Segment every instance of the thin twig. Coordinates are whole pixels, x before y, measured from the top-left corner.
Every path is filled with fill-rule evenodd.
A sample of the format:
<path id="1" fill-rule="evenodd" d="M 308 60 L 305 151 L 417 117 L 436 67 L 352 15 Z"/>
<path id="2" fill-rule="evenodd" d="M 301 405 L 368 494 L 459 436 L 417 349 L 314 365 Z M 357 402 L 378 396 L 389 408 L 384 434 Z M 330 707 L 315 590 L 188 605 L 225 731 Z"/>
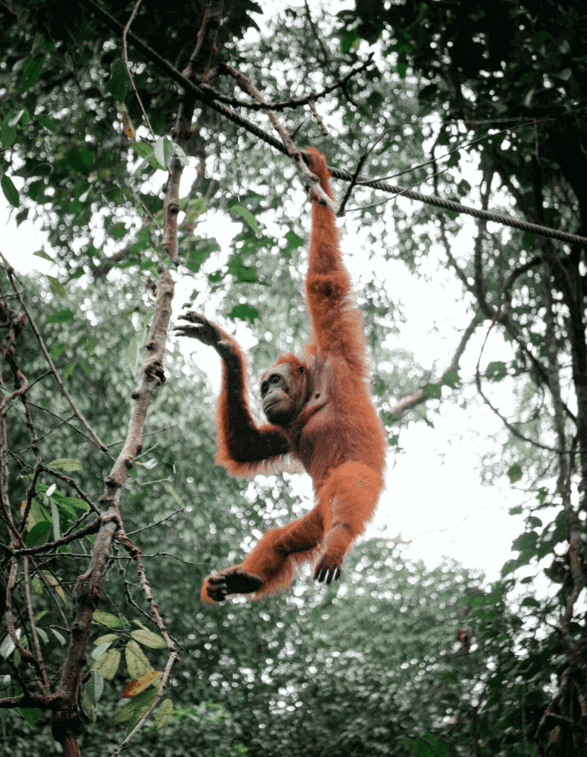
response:
<path id="1" fill-rule="evenodd" d="M 309 169 L 303 158 L 302 152 L 298 149 L 289 133 L 281 123 L 273 110 L 268 110 L 267 114 L 275 129 L 281 137 L 286 148 L 288 155 L 293 158 L 296 167 L 304 177 L 305 181 L 311 188 L 312 193 L 315 194 L 321 204 L 326 205 L 336 215 L 338 211 L 337 205 L 326 193 L 322 188 L 318 179 Z M 263 97 L 253 84 L 251 80 L 240 72 L 227 64 L 223 63 L 221 67 L 233 76 L 239 85 L 247 91 L 260 102 L 265 102 Z"/>
<path id="2" fill-rule="evenodd" d="M 325 125 L 322 119 L 318 113 L 315 102 L 312 98 L 308 104 L 322 132 L 323 136 L 328 136 L 328 130 Z"/>
<path id="3" fill-rule="evenodd" d="M 153 139 L 155 139 L 155 134 L 145 109 L 141 98 L 139 94 L 132 74 L 130 68 L 127 39 L 129 29 L 138 13 L 142 0 L 137 0 L 129 18 L 124 28 L 122 36 L 124 59 L 124 63 L 130 83 L 145 120 Z"/>
<path id="4" fill-rule="evenodd" d="M 345 212 L 345 207 L 355 186 L 360 179 L 360 175 L 369 156 L 378 143 L 379 143 L 384 136 L 382 133 L 371 146 L 367 148 L 359 160 L 352 179 L 341 202 L 337 215 L 340 217 L 344 216 Z"/>
<path id="5" fill-rule="evenodd" d="M 35 621 L 30 588 L 29 571 L 28 572 L 29 560 L 26 556 L 23 561 L 24 573 L 24 583 L 28 614 L 33 638 L 35 646 L 36 656 L 41 673 L 42 679 L 39 683 L 42 692 L 46 695 L 50 693 L 50 686 L 45 667 L 45 665 Z"/>

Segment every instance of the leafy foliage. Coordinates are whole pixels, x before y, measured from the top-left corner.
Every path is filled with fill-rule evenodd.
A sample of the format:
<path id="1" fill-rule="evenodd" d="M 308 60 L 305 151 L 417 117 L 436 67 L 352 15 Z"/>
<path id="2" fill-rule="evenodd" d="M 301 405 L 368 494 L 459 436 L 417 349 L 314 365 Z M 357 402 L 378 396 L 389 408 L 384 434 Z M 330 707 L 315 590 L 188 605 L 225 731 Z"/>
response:
<path id="1" fill-rule="evenodd" d="M 201 373 L 167 343 L 166 382 L 153 397 L 142 446 L 119 497 L 124 529 L 140 552 L 155 601 L 181 655 L 164 695 L 133 747 L 135 754 L 227 754 L 486 755 L 581 754 L 584 750 L 585 682 L 584 537 L 587 483 L 585 250 L 480 223 L 474 231 L 457 217 L 375 194 L 358 185 L 348 207 L 360 209 L 360 237 L 374 252 L 361 251 L 359 293 L 376 362 L 375 389 L 393 446 L 399 447 L 401 428 L 420 418 L 430 425 L 440 403 L 471 402 L 475 390 L 506 422 L 493 454 L 482 460 L 484 480 L 506 477 L 517 489 L 526 527 L 513 544 L 514 554 L 493 586 L 449 561 L 431 571 L 405 560 L 400 549 L 378 538 L 360 544 L 341 587 L 323 594 L 302 589 L 271 602 L 203 609 L 195 588 L 221 557 L 242 555 L 242 535 L 302 512 L 281 476 L 253 483 L 231 481 L 214 467 L 210 393 Z M 54 263 L 50 275 L 22 278 L 18 287 L 56 368 L 52 374 L 3 267 L 0 280 L 0 328 L 2 337 L 0 583 L 0 700 L 37 692 L 44 673 L 30 660 L 43 658 L 49 689 L 55 692 L 76 639 L 71 627 L 75 581 L 88 570 L 99 534 L 100 492 L 127 435 L 128 407 L 141 371 L 153 318 L 153 289 L 159 263 L 167 261 L 162 187 L 176 159 L 185 171 L 178 215 L 179 277 L 197 306 L 213 307 L 259 339 L 251 354 L 254 372 L 279 348 L 290 350 L 302 342 L 306 328 L 299 292 L 303 275 L 302 196 L 290 161 L 200 101 L 185 135 L 175 131 L 180 105 L 176 84 L 129 40 L 130 84 L 119 31 L 108 26 L 89 2 L 67 4 L 37 0 L 0 7 L 0 191 L 18 224 L 33 220 L 48 236 L 37 258 Z M 354 171 L 362 154 L 371 149 L 361 176 L 380 177 L 586 236 L 585 16 L 581 3 L 357 2 L 353 9 L 279 8 L 267 19 L 253 1 L 225 4 L 227 15 L 200 76 L 226 103 L 267 129 L 265 112 L 238 105 L 248 98 L 220 66 L 227 62 L 249 77 L 268 101 L 282 102 L 339 84 L 314 103 L 329 132 L 325 137 L 308 106 L 274 107 L 298 144 L 319 143 L 334 165 Z M 100 603 L 93 613 L 81 682 L 80 743 L 86 756 L 114 751 L 155 701 L 169 649 L 150 612 L 135 558 L 119 539 L 105 557 Z M 503 335 L 502 347 L 471 370 L 458 364 L 470 342 L 462 340 L 441 376 L 418 364 L 408 349 L 390 351 L 384 339 L 402 320 L 398 291 L 370 272 L 373 260 L 400 262 L 414 276 L 436 279 L 441 268 L 458 277 L 474 328 Z M 182 7 L 144 0 L 130 30 L 181 72 L 189 64 L 206 7 L 198 0 Z M 14 756 L 53 753 L 51 707 L 32 699 L 0 710 L 3 743 Z M 54 380 L 56 374 L 109 453 L 101 453 Z M 126 25 L 131 8 L 106 0 L 99 6 Z M 371 52 L 375 62 L 342 79 Z M 19 249 L 1 250 L 15 266 Z M 495 406 L 494 397 L 507 397 L 507 410 Z M 224 231 L 230 222 L 237 230 L 228 242 Z"/>

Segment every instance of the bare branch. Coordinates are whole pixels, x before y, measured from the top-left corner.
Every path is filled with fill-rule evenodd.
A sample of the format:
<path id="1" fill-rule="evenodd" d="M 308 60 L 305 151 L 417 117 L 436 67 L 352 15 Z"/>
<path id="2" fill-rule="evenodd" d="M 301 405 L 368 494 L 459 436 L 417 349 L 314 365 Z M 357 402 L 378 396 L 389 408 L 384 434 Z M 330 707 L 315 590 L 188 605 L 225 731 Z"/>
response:
<path id="1" fill-rule="evenodd" d="M 295 109 L 307 105 L 311 107 L 315 101 L 323 98 L 337 89 L 341 89 L 345 90 L 348 83 L 355 75 L 368 68 L 373 62 L 373 54 L 370 54 L 366 61 L 354 67 L 343 77 L 318 92 L 312 92 L 302 97 L 296 98 L 292 98 L 286 101 L 270 101 L 256 102 L 244 101 L 224 95 L 208 86 L 211 95 L 218 101 L 236 107 L 240 107 L 255 111 L 271 110 L 278 112 L 288 109 Z"/>
<path id="2" fill-rule="evenodd" d="M 344 216 L 345 212 L 345 207 L 355 186 L 360 179 L 360 175 L 369 156 L 378 143 L 379 143 L 385 134 L 382 134 L 376 139 L 370 147 L 368 147 L 359 160 L 351 182 L 350 183 L 341 202 L 337 215 L 340 217 Z"/>
<path id="3" fill-rule="evenodd" d="M 15 274 L 14 269 L 0 251 L 0 256 L 6 265 L 8 276 L 11 284 L 19 301 L 21 307 L 24 311 L 54 377 L 62 393 L 70 405 L 76 416 L 89 433 L 93 442 L 103 451 L 108 452 L 107 446 L 100 439 L 94 431 L 76 406 L 64 385 L 62 380 L 51 358 L 35 322 L 29 312 L 24 301 L 22 294 L 16 285 Z"/>
<path id="4" fill-rule="evenodd" d="M 427 385 L 442 385 L 447 374 L 458 370 L 461 358 L 472 335 L 481 321 L 477 316 L 471 322 L 465 331 L 454 354 L 448 367 L 441 376 L 425 383 Z M 427 399 L 425 387 L 421 388 L 401 399 L 389 412 L 393 418 L 400 418 L 404 413 L 420 404 L 424 403 Z"/>
<path id="5" fill-rule="evenodd" d="M 279 120 L 273 111 L 269 110 L 268 115 L 275 129 L 280 135 L 287 150 L 289 156 L 293 158 L 297 169 L 303 175 L 306 182 L 310 187 L 313 194 L 317 197 L 321 204 L 326 205 L 335 215 L 339 212 L 336 204 L 326 193 L 321 187 L 319 180 L 309 169 L 303 158 L 303 154 L 296 146 L 291 136 Z M 222 68 L 232 75 L 239 84 L 242 87 L 260 102 L 265 102 L 262 95 L 255 87 L 250 79 L 232 67 L 227 64 L 223 63 Z"/>
<path id="6" fill-rule="evenodd" d="M 522 434 L 492 403 L 483 390 L 481 380 L 481 375 L 480 364 L 484 349 L 490 334 L 497 320 L 497 312 L 491 321 L 481 348 L 476 366 L 475 376 L 476 384 L 478 392 L 484 401 L 488 406 L 500 419 L 509 431 L 517 438 L 538 448 L 546 450 L 550 452 L 556 452 L 554 448 L 543 444 Z"/>

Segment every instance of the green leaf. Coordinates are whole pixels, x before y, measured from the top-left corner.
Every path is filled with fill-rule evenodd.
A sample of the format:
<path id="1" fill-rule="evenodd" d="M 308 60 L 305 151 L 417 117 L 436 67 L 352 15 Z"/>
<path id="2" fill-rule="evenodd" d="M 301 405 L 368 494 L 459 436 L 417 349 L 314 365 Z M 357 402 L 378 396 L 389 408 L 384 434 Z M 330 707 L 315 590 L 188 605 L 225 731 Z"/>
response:
<path id="1" fill-rule="evenodd" d="M 114 97 L 120 103 L 124 102 L 127 90 L 127 72 L 123 60 L 119 59 L 115 59 L 110 66 L 110 78 L 107 84 L 107 89 Z"/>
<path id="2" fill-rule="evenodd" d="M 109 641 L 104 643 L 103 643 L 96 647 L 91 653 L 91 657 L 95 660 L 99 660 L 108 650 L 111 646 L 113 642 Z M 114 638 L 117 639 L 117 637 Z"/>
<path id="3" fill-rule="evenodd" d="M 477 594 L 471 598 L 470 603 L 471 608 L 474 609 L 483 606 L 485 599 L 483 595 L 481 594 Z"/>
<path id="4" fill-rule="evenodd" d="M 65 637 L 57 630 L 51 627 L 51 631 L 57 640 L 59 644 L 63 645 L 62 646 L 66 645 L 67 641 Z"/>
<path id="5" fill-rule="evenodd" d="M 63 309 L 65 310 L 60 310 L 50 315 L 47 319 L 47 323 L 61 323 L 73 320 L 74 317 L 72 312 L 68 309 Z"/>
<path id="6" fill-rule="evenodd" d="M 550 74 L 554 77 L 560 79 L 564 81 L 569 81 L 573 77 L 573 73 L 570 68 L 566 68 L 559 72 Z"/>
<path id="7" fill-rule="evenodd" d="M 47 260 L 54 263 L 54 259 L 48 254 L 42 250 L 40 250 L 35 252 L 34 251 L 33 255 Z"/>
<path id="8" fill-rule="evenodd" d="M 216 240 L 212 239 L 197 238 L 190 247 L 186 264 L 189 270 L 194 272 L 198 272 L 201 266 L 210 256 L 214 252 L 218 251 L 220 248 Z"/>
<path id="9" fill-rule="evenodd" d="M 184 168 L 188 165 L 189 161 L 187 156 L 184 150 L 177 143 L 173 143 L 174 154 L 178 159 L 182 167 Z"/>
<path id="10" fill-rule="evenodd" d="M 424 393 L 427 398 L 432 399 L 441 399 L 442 393 L 442 389 L 441 384 L 432 384 L 430 383 L 425 385 L 424 389 Z"/>
<path id="11" fill-rule="evenodd" d="M 431 745 L 422 739 L 417 739 L 413 745 L 414 752 L 417 757 L 435 757 L 435 751 Z"/>
<path id="12" fill-rule="evenodd" d="M 47 276 L 52 290 L 55 294 L 63 298 L 67 297 L 65 290 L 61 282 L 56 278 L 52 276 Z"/>
<path id="13" fill-rule="evenodd" d="M 291 251 L 300 248 L 304 243 L 304 239 L 290 230 L 285 235 L 286 245 L 282 248 L 283 252 L 286 257 L 291 257 Z"/>
<path id="14" fill-rule="evenodd" d="M 164 648 L 167 646 L 165 640 L 158 634 L 156 634 L 146 629 L 140 629 L 136 630 L 133 630 L 130 635 L 136 641 L 145 646 L 152 648 Z"/>
<path id="15" fill-rule="evenodd" d="M 507 474 L 512 484 L 521 479 L 523 475 L 523 470 L 519 464 L 515 463 L 508 469 Z"/>
<path id="16" fill-rule="evenodd" d="M 43 595 L 44 591 L 44 586 L 41 580 L 38 575 L 34 575 L 31 581 L 31 588 L 33 592 L 39 596 Z"/>
<path id="17" fill-rule="evenodd" d="M 20 708 L 19 711 L 31 726 L 35 726 L 37 722 L 43 714 L 42 710 L 38 709 Z"/>
<path id="18" fill-rule="evenodd" d="M 35 524 L 28 533 L 25 540 L 26 545 L 30 547 L 39 545 L 44 542 L 47 534 L 51 528 L 51 522 L 47 521 L 42 521 Z"/>
<path id="19" fill-rule="evenodd" d="M 52 359 L 56 360 L 64 353 L 68 346 L 68 343 L 58 342 L 51 347 L 49 352 Z"/>
<path id="20" fill-rule="evenodd" d="M 208 204 L 208 200 L 204 197 L 196 197 L 194 198 L 190 198 L 184 205 L 184 201 L 182 199 L 182 208 L 185 212 L 185 223 L 195 223 L 201 214 L 207 210 Z"/>
<path id="21" fill-rule="evenodd" d="M 103 611 L 95 611 L 93 617 L 93 621 L 94 623 L 106 626 L 110 628 L 114 628 L 119 629 L 123 628 L 125 625 L 124 621 L 117 616 L 111 614 Z"/>
<path id="22" fill-rule="evenodd" d="M 230 208 L 230 211 L 235 213 L 239 215 L 256 234 L 260 234 L 260 229 L 258 223 L 253 215 L 250 211 L 245 208 L 241 206 L 235 205 Z"/>
<path id="23" fill-rule="evenodd" d="M 541 608 L 541 604 L 533 597 L 525 597 L 522 601 L 521 605 L 524 606 L 537 608 Z"/>
<path id="24" fill-rule="evenodd" d="M 137 643 L 133 639 L 125 645 L 125 658 L 128 671 L 131 679 L 137 678 L 145 673 L 152 671 L 153 667 Z"/>
<path id="25" fill-rule="evenodd" d="M 173 157 L 174 151 L 173 144 L 168 137 L 162 137 L 155 142 L 154 149 L 154 155 L 158 163 L 163 169 L 167 170 Z"/>
<path id="26" fill-rule="evenodd" d="M 2 642 L 0 646 L 0 656 L 5 659 L 11 655 L 15 648 L 15 645 L 11 637 L 7 635 Z"/>
<path id="27" fill-rule="evenodd" d="M 43 65 L 44 60 L 44 56 L 37 56 L 28 61 L 25 67 L 20 80 L 20 90 L 23 92 L 32 87 L 39 79 Z"/>
<path id="28" fill-rule="evenodd" d="M 95 706 L 101 698 L 104 688 L 104 679 L 101 672 L 96 669 L 90 670 L 90 679 L 86 685 L 85 692 L 91 703 Z"/>
<path id="29" fill-rule="evenodd" d="M 86 148 L 81 150 L 68 152 L 66 156 L 66 160 L 71 167 L 79 171 L 87 173 L 91 170 L 96 157 L 95 152 Z"/>
<path id="30" fill-rule="evenodd" d="M 92 670 L 98 670 L 106 680 L 112 680 L 118 671 L 121 657 L 120 651 L 117 649 L 110 649 L 95 662 L 91 667 Z"/>
<path id="31" fill-rule="evenodd" d="M 500 381 L 507 376 L 507 367 L 505 363 L 501 361 L 492 361 L 487 366 L 485 374 L 488 380 L 496 382 Z"/>
<path id="32" fill-rule="evenodd" d="M 139 720 L 148 710 L 155 700 L 158 693 L 157 689 L 153 688 L 149 688 L 126 703 L 119 709 L 112 720 L 112 724 L 118 724 L 135 718 Z"/>
<path id="33" fill-rule="evenodd" d="M 46 508 L 42 506 L 36 498 L 33 498 L 26 525 L 27 529 L 31 530 L 33 526 L 42 521 L 50 521 L 50 517 Z"/>
<path id="34" fill-rule="evenodd" d="M 532 531 L 528 531 L 523 533 L 514 540 L 512 544 L 512 550 L 519 551 L 535 550 L 536 548 L 538 536 L 536 532 Z"/>
<path id="35" fill-rule="evenodd" d="M 89 505 L 84 501 L 74 497 L 66 497 L 56 491 L 52 496 L 58 503 L 61 507 L 62 504 L 77 509 L 85 511 L 89 510 Z"/>
<path id="36" fill-rule="evenodd" d="M 505 578 L 508 575 L 512 573 L 516 570 L 516 560 L 510 559 L 502 566 L 501 571 L 501 576 Z"/>
<path id="37" fill-rule="evenodd" d="M 72 459 L 56 459 L 51 462 L 47 463 L 48 467 L 65 470 L 65 471 L 72 472 L 78 471 L 82 469 L 82 465 L 79 461 Z"/>
<path id="38" fill-rule="evenodd" d="M 127 359 L 132 372 L 135 373 L 137 368 L 139 351 L 139 342 L 140 338 L 138 334 L 135 334 L 131 339 L 128 346 L 127 351 Z"/>
<path id="39" fill-rule="evenodd" d="M 151 242 L 148 228 L 143 228 L 136 233 L 135 240 L 129 247 L 129 250 L 133 255 L 142 251 L 149 249 L 151 246 Z"/>
<path id="40" fill-rule="evenodd" d="M 448 744 L 439 737 L 434 734 L 430 733 L 426 735 L 426 737 L 433 747 L 433 753 L 435 757 L 448 757 L 449 751 Z"/>
<path id="41" fill-rule="evenodd" d="M 167 698 L 162 701 L 156 711 L 154 720 L 154 724 L 157 729 L 161 729 L 168 723 L 172 716 L 173 712 L 173 704 L 172 700 Z"/>
<path id="42" fill-rule="evenodd" d="M 0 142 L 2 148 L 7 149 L 13 145 L 16 141 L 17 129 L 16 127 L 11 127 L 5 122 L 2 127 Z"/>
<path id="43" fill-rule="evenodd" d="M 75 360 L 73 360 L 68 363 L 63 372 L 63 376 L 64 380 L 67 380 L 71 375 L 77 366 L 77 364 Z"/>
<path id="44" fill-rule="evenodd" d="M 447 386 L 453 389 L 460 385 L 460 379 L 458 371 L 454 370 L 449 370 L 445 372 L 442 378 L 442 383 Z"/>
<path id="45" fill-rule="evenodd" d="M 232 256 L 228 263 L 228 269 L 231 274 L 235 276 L 238 281 L 242 283 L 254 283 L 258 282 L 258 271 L 256 267 L 244 264 L 241 255 L 237 254 Z"/>
<path id="46" fill-rule="evenodd" d="M 142 178 L 143 172 L 147 167 L 151 169 L 156 167 L 152 165 L 152 160 L 154 160 L 153 152 L 152 147 L 150 152 L 137 166 L 131 173 L 130 175 L 133 180 L 138 180 Z"/>
<path id="47" fill-rule="evenodd" d="M 43 117 L 39 119 L 40 125 L 48 130 L 52 132 L 56 132 L 58 128 L 58 122 L 54 119 L 50 117 Z"/>
<path id="48" fill-rule="evenodd" d="M 17 131 L 16 122 L 13 122 L 15 111 L 11 110 L 4 119 L 2 127 L 1 140 L 1 146 L 5 149 L 11 147 L 14 143 L 16 139 L 16 135 Z"/>
<path id="49" fill-rule="evenodd" d="M 341 49 L 344 54 L 348 53 L 354 46 L 358 41 L 360 44 L 360 39 L 358 31 L 356 29 L 352 29 L 341 41 Z"/>
<path id="50" fill-rule="evenodd" d="M 236 318 L 242 320 L 247 320 L 252 323 L 259 317 L 259 313 L 257 309 L 245 303 L 242 303 L 232 308 L 228 315 L 231 318 Z"/>
<path id="51" fill-rule="evenodd" d="M 0 183 L 4 194 L 9 203 L 15 207 L 19 207 L 20 203 L 20 198 L 19 193 L 15 186 L 10 177 L 4 174 L 1 179 Z"/>
<path id="52" fill-rule="evenodd" d="M 127 234 L 128 230 L 126 225 L 122 222 L 118 222 L 113 225 L 110 230 L 110 236 L 115 240 L 119 240 L 123 238 Z"/>
<path id="53" fill-rule="evenodd" d="M 99 340 L 93 335 L 91 335 L 86 338 L 84 345 L 84 349 L 89 356 L 93 352 L 95 348 L 99 343 Z"/>
<path id="54" fill-rule="evenodd" d="M 146 142 L 135 142 L 130 145 L 132 150 L 138 155 L 143 158 L 152 156 L 153 152 L 153 147 L 150 143 Z"/>
<path id="55" fill-rule="evenodd" d="M 532 102 L 536 89 L 535 87 L 531 87 L 528 91 L 523 100 L 523 103 L 526 108 L 530 108 L 532 104 Z"/>
<path id="56" fill-rule="evenodd" d="M 99 637 L 93 641 L 94 645 L 98 646 L 116 641 L 119 637 L 115 634 L 106 634 Z"/>

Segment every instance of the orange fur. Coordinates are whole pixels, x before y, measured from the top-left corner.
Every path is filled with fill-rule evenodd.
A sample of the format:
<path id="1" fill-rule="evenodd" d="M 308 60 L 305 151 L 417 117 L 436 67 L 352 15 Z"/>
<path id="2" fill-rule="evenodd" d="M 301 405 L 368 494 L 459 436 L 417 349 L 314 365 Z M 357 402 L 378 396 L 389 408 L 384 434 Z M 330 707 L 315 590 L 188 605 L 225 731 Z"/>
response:
<path id="1" fill-rule="evenodd" d="M 367 351 L 361 314 L 352 301 L 350 278 L 342 262 L 335 219 L 331 211 L 314 196 L 306 292 L 313 333 L 300 358 L 283 354 L 275 365 L 290 365 L 289 397 L 300 409 L 287 427 L 272 424 L 256 427 L 247 405 L 243 355 L 232 338 L 218 330 L 228 347 L 224 355 L 224 380 L 217 413 L 217 459 L 233 476 L 267 471 L 287 454 L 300 461 L 313 479 L 317 502 L 311 512 L 286 526 L 268 531 L 240 564 L 207 578 L 202 587 L 202 600 L 210 603 L 209 588 L 225 580 L 224 592 L 215 596 L 242 592 L 239 587 L 262 583 L 255 597 L 272 594 L 290 587 L 296 565 L 319 556 L 314 575 L 319 580 L 338 578 L 345 553 L 373 515 L 382 486 L 385 461 L 385 439 L 383 427 L 375 411 L 369 390 Z M 319 177 L 321 187 L 332 197 L 325 157 L 314 148 L 307 148 L 310 169 Z"/>

